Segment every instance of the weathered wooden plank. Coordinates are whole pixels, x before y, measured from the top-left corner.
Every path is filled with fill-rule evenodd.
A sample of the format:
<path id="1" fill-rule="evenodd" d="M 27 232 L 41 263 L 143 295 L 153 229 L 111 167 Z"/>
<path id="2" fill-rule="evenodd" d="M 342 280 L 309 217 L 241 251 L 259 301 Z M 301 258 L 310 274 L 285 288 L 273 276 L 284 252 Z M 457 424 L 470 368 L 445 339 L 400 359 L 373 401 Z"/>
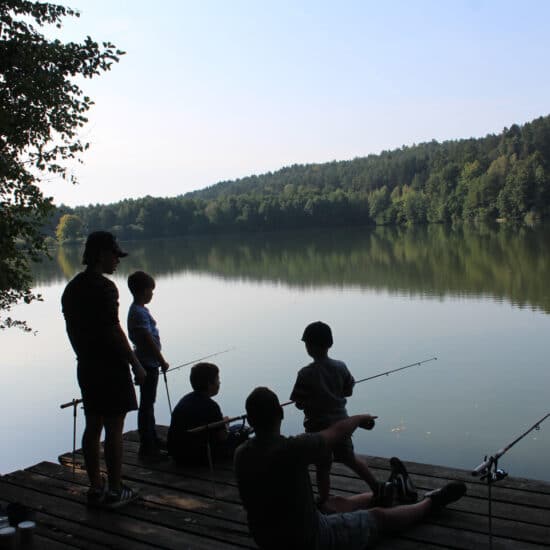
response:
<path id="1" fill-rule="evenodd" d="M 493 511 L 494 517 L 508 518 L 525 522 L 543 525 L 548 523 L 547 515 L 550 508 L 550 497 L 546 495 L 512 488 L 498 486 L 493 486 Z M 474 511 L 481 514 L 487 515 L 487 489 L 485 485 L 478 482 L 467 481 L 468 497 L 475 497 L 474 500 L 464 499 L 452 505 L 451 509 Z M 368 490 L 366 484 L 355 476 L 340 476 L 340 471 L 344 469 L 349 472 L 344 466 L 336 465 L 333 469 L 332 486 L 335 490 L 356 493 Z M 190 471 L 191 475 L 197 475 L 203 479 L 212 477 L 224 483 L 235 483 L 229 474 L 230 462 L 218 464 L 212 475 L 208 470 Z M 440 478 L 432 476 L 410 475 L 420 491 L 428 491 L 443 485 L 452 478 Z M 163 462 L 153 467 L 158 471 L 171 472 L 188 475 L 184 470 L 179 470 L 170 462 Z M 135 456 L 136 447 L 127 446 L 127 461 L 139 464 L 139 459 Z M 380 479 L 384 479 L 387 471 L 373 468 L 373 473 Z M 442 469 L 442 473 L 448 473 L 447 469 Z M 312 480 L 315 486 L 315 480 L 313 475 Z"/>
<path id="2" fill-rule="evenodd" d="M 255 547 L 250 538 L 247 527 L 242 524 L 237 524 L 228 519 L 220 517 L 214 519 L 204 512 L 198 513 L 189 509 L 184 509 L 174 506 L 181 500 L 185 500 L 185 495 L 179 495 L 173 490 L 167 499 L 171 505 L 160 506 L 150 498 L 152 488 L 143 484 L 135 484 L 142 494 L 140 501 L 120 510 L 122 514 L 159 525 L 225 541 L 245 547 Z M 13 475 L 14 483 L 20 483 L 26 487 L 39 485 L 41 489 L 57 496 L 68 498 L 72 498 L 75 493 L 83 494 L 87 487 L 87 482 L 83 477 L 66 480 L 47 476 L 31 471 L 25 471 Z M 159 491 L 156 486 L 153 491 Z"/>
<path id="3" fill-rule="evenodd" d="M 166 493 L 162 493 L 162 487 L 159 487 L 160 493 L 147 495 L 144 498 L 151 501 L 179 507 L 186 510 L 189 506 L 193 509 L 203 510 L 204 502 L 206 499 L 196 496 L 190 498 L 179 496 L 173 496 L 174 491 L 168 491 L 168 497 L 166 500 Z M 230 518 L 235 521 L 246 523 L 246 515 L 242 506 L 217 502 L 212 506 L 208 506 L 206 513 L 216 517 Z M 389 542 L 385 541 L 381 542 L 379 548 L 394 548 L 397 550 L 415 550 L 421 548 L 443 548 L 439 545 L 435 546 L 423 541 L 422 543 L 400 539 L 393 537 L 391 540 L 391 546 L 386 546 Z M 72 479 L 73 475 L 67 468 L 60 467 L 53 464 L 45 462 L 31 468 L 32 471 L 39 470 L 46 475 L 50 475 L 61 478 Z M 181 475 L 161 474 L 164 475 L 164 480 L 167 485 L 173 487 L 178 484 Z M 82 484 L 86 484 L 87 480 L 85 474 L 77 472 L 75 476 Z M 155 483 L 158 481 L 155 475 Z"/>
<path id="4" fill-rule="evenodd" d="M 418 542 L 428 541 L 433 544 L 439 544 L 444 547 L 467 550 L 486 548 L 488 547 L 488 538 L 486 534 L 467 530 L 448 527 L 444 527 L 430 523 L 422 523 L 408 530 L 404 533 L 403 538 Z M 493 538 L 494 544 L 494 548 L 500 550 L 548 550 L 548 545 L 535 544 L 524 541 L 513 540 L 504 538 L 498 536 Z"/>
<path id="5" fill-rule="evenodd" d="M 84 504 L 85 494 L 85 487 L 71 486 L 58 490 L 53 494 L 51 485 L 45 486 L 36 474 L 25 472 L 26 477 L 9 474 L 0 479 L 0 492 L 7 490 L 9 486 L 15 488 L 21 502 L 32 508 L 39 508 L 45 506 L 44 501 L 50 510 L 64 510 L 63 517 L 73 519 L 79 523 L 94 527 L 112 535 L 118 535 L 137 543 L 142 543 L 148 548 L 157 548 L 176 549 L 185 548 L 201 550 L 215 549 L 226 550 L 233 550 L 236 546 L 208 536 L 200 536 L 187 530 L 180 530 L 166 527 L 155 522 L 154 514 L 144 519 L 135 517 L 136 510 L 145 509 L 144 505 L 138 502 L 133 503 L 116 511 L 88 510 Z M 133 511 L 133 516 L 128 515 Z M 182 521 L 184 527 L 186 523 Z"/>
<path id="6" fill-rule="evenodd" d="M 496 520 L 503 519 L 515 522 L 509 528 L 503 527 L 507 536 L 514 534 L 520 536 L 524 533 L 523 539 L 535 542 L 543 542 L 548 535 L 548 519 L 546 510 L 534 507 L 532 505 L 549 505 L 548 499 L 543 495 L 528 495 L 528 500 L 516 490 L 503 489 L 500 493 L 496 490 L 493 505 L 493 516 Z M 477 513 L 483 516 L 487 515 L 487 505 L 484 494 L 485 488 L 468 484 L 470 496 L 464 498 L 450 506 L 450 509 Z M 355 477 L 341 476 L 333 476 L 332 487 L 338 491 L 346 491 L 350 493 L 362 492 L 366 487 L 362 481 Z M 447 480 L 423 476 L 412 476 L 420 489 L 428 490 L 441 486 Z M 153 466 L 165 472 L 173 472 L 177 477 L 183 474 L 169 463 L 162 463 Z M 499 495 L 509 501 L 519 500 L 531 506 L 498 501 Z M 487 520 L 483 518 L 477 522 L 480 526 L 476 529 L 486 529 L 481 527 Z M 476 493 L 478 498 L 471 498 L 471 492 Z M 224 475 L 224 483 L 232 482 Z M 228 486 L 221 486 L 226 490 Z M 215 472 L 216 478 L 219 473 Z M 131 451 L 127 454 L 132 455 Z"/>
<path id="7" fill-rule="evenodd" d="M 483 481 L 478 478 L 474 478 L 469 470 L 461 469 L 438 465 L 435 465 L 402 460 L 411 474 L 416 474 L 447 479 L 455 479 L 475 484 L 486 485 Z M 519 477 L 510 476 L 498 482 L 498 486 L 525 491 L 533 491 L 537 493 L 542 493 L 550 495 L 550 482 Z M 371 467 L 389 472 L 389 459 L 385 458 L 368 455 L 362 455 Z M 355 477 L 355 474 L 344 466 L 338 464 L 334 464 L 335 473 Z M 139 442 L 139 435 L 137 430 L 129 431 L 124 434 L 125 440 L 135 442 Z M 157 425 L 157 431 L 160 436 L 166 438 L 168 427 L 163 425 Z M 476 465 L 472 463 L 472 467 Z"/>
<path id="8" fill-rule="evenodd" d="M 188 479 L 184 476 L 169 474 L 161 472 L 155 473 L 154 478 L 150 473 L 131 466 L 125 466 L 125 478 L 148 485 L 148 489 L 143 498 L 152 502 L 169 506 L 173 505 L 179 508 L 200 513 L 205 513 L 214 517 L 229 518 L 246 526 L 246 514 L 240 503 L 233 503 L 218 499 L 211 498 L 211 488 L 204 481 L 193 479 Z M 48 476 L 71 481 L 73 476 L 72 472 L 66 468 L 48 462 L 44 462 L 28 469 Z M 77 471 L 74 479 L 83 484 L 87 485 L 87 478 L 85 474 Z"/>
<path id="9" fill-rule="evenodd" d="M 410 474 L 417 474 L 422 476 L 449 479 L 454 479 L 466 482 L 473 485 L 486 486 L 485 482 L 477 477 L 472 476 L 470 471 L 466 470 L 436 465 L 425 464 L 402 460 Z M 498 482 L 494 487 L 500 487 L 550 495 L 550 482 L 510 476 Z M 362 455 L 369 465 L 369 467 L 387 471 L 389 475 L 389 459 L 366 455 Z M 356 475 L 344 466 L 340 464 L 335 463 L 333 467 L 336 473 L 353 477 Z"/>
<path id="10" fill-rule="evenodd" d="M 150 465 L 142 464 L 139 460 L 126 457 L 123 467 L 123 477 L 133 482 L 142 480 L 154 484 L 165 484 L 165 475 L 172 475 L 172 482 L 178 487 L 187 489 L 190 493 L 201 494 L 208 497 L 217 499 L 226 502 L 240 503 L 238 491 L 234 479 L 226 472 L 221 472 L 219 478 L 217 469 L 212 474 L 206 469 L 181 469 L 169 462 Z M 77 453 L 75 460 L 78 470 L 84 470 L 83 456 Z M 72 467 L 72 458 L 70 463 L 65 462 L 64 458 L 60 457 L 66 467 Z M 104 461 L 101 461 L 102 470 L 105 471 Z"/>
<path id="11" fill-rule="evenodd" d="M 145 496 L 152 504 L 209 514 L 220 519 L 227 519 L 241 525 L 245 524 L 245 515 L 239 503 L 239 498 L 230 462 L 217 464 L 213 473 L 206 468 L 178 468 L 170 461 L 153 464 L 144 464 L 138 457 L 137 432 L 125 434 L 124 474 L 130 479 L 142 484 L 151 485 L 150 493 Z M 414 482 L 421 491 L 441 486 L 449 479 L 462 479 L 467 483 L 468 496 L 453 504 L 450 509 L 400 537 L 382 541 L 379 547 L 411 549 L 422 548 L 474 548 L 487 546 L 487 494 L 486 485 L 462 470 L 405 462 Z M 546 484 L 530 480 L 508 478 L 493 487 L 493 528 L 495 536 L 495 548 L 531 550 L 550 547 L 550 501 L 548 497 Z M 345 494 L 360 492 L 366 490 L 366 485 L 351 472 L 341 465 L 334 464 L 332 475 L 332 485 L 336 493 Z M 390 473 L 387 459 L 368 457 L 372 470 L 379 479 L 383 479 Z M 212 480 L 216 481 L 219 507 L 212 507 Z M 67 476 L 51 470 L 51 466 L 46 467 L 40 466 L 42 473 L 56 477 Z M 81 464 L 82 458 L 78 454 L 77 463 Z M 190 497 L 193 505 L 185 504 Z M 70 460 L 70 453 L 63 458 Z M 80 482 L 85 483 L 84 476 Z"/>

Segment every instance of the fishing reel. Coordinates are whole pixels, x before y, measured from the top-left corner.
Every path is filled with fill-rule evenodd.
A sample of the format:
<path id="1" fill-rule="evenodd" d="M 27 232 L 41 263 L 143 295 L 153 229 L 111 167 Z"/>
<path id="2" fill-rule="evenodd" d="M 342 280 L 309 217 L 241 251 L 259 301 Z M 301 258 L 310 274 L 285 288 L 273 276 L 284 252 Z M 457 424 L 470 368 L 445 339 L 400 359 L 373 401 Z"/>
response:
<path id="1" fill-rule="evenodd" d="M 479 473 L 481 480 L 487 480 L 490 484 L 501 480 L 507 477 L 508 473 L 503 469 L 498 467 L 498 458 L 485 456 L 483 463 L 484 467 Z"/>

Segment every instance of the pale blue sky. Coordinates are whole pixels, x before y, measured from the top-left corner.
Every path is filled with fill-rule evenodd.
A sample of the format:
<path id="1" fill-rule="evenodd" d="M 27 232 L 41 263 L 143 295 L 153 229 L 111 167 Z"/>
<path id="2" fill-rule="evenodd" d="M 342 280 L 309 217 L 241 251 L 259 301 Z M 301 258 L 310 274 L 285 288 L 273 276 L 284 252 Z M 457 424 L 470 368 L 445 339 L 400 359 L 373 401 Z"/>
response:
<path id="1" fill-rule="evenodd" d="M 74 0 L 67 3 L 81 11 L 80 20 L 68 20 L 62 32 L 63 38 L 78 39 L 88 34 L 97 40 L 109 40 L 128 53 L 112 71 L 83 85 L 96 102 L 82 136 L 93 144 L 74 171 L 81 183 L 76 187 L 60 181 L 49 182 L 43 190 L 68 205 L 111 202 L 129 197 L 177 195 L 224 180 L 276 170 L 289 164 L 342 160 L 424 141 L 477 137 L 550 113 L 549 31 L 550 3 L 544 0 L 504 1 L 258 1 L 244 0 L 210 1 Z"/>

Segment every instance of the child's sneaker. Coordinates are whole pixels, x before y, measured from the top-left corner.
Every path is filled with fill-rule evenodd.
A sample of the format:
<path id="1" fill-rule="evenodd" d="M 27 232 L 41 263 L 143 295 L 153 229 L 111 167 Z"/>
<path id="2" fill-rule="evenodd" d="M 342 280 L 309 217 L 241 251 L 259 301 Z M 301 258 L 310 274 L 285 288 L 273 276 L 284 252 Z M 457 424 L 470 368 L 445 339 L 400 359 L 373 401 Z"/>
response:
<path id="1" fill-rule="evenodd" d="M 418 492 L 409 476 L 407 471 L 404 465 L 399 458 L 395 457 L 390 458 L 391 473 L 389 479 L 394 481 L 396 487 L 397 497 L 400 503 L 407 504 L 411 504 L 417 502 L 418 498 Z"/>
<path id="2" fill-rule="evenodd" d="M 101 488 L 90 487 L 87 492 L 87 506 L 91 508 L 97 508 L 102 507 L 107 491 L 106 482 L 102 477 L 102 484 Z"/>
<path id="3" fill-rule="evenodd" d="M 464 482 L 458 481 L 451 481 L 446 485 L 438 489 L 426 493 L 425 497 L 431 499 L 435 510 L 438 510 L 446 506 L 450 503 L 457 501 L 466 493 L 466 486 Z"/>
<path id="4" fill-rule="evenodd" d="M 121 484 L 121 488 L 117 491 L 111 490 L 106 493 L 103 503 L 103 507 L 110 509 L 115 509 L 125 505 L 139 498 L 139 492 L 125 485 Z"/>

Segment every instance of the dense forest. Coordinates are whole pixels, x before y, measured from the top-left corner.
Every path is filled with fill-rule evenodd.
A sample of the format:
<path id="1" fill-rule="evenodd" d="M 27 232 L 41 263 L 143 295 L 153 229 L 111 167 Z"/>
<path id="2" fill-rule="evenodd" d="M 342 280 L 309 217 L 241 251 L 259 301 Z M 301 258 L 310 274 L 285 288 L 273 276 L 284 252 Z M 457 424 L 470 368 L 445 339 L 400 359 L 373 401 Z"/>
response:
<path id="1" fill-rule="evenodd" d="M 520 126 L 514 124 L 497 135 L 452 141 L 423 143 L 348 161 L 289 166 L 272 173 L 221 182 L 205 189 L 172 198 L 152 198 L 130 199 L 107 205 L 92 205 L 73 208 L 59 206 L 47 230 L 61 242 L 77 239 L 89 231 L 100 229 L 113 230 L 121 239 L 137 239 L 210 233 L 272 231 L 314 227 L 443 223 L 502 220 L 518 223 L 532 222 L 550 215 L 550 115 Z"/>

